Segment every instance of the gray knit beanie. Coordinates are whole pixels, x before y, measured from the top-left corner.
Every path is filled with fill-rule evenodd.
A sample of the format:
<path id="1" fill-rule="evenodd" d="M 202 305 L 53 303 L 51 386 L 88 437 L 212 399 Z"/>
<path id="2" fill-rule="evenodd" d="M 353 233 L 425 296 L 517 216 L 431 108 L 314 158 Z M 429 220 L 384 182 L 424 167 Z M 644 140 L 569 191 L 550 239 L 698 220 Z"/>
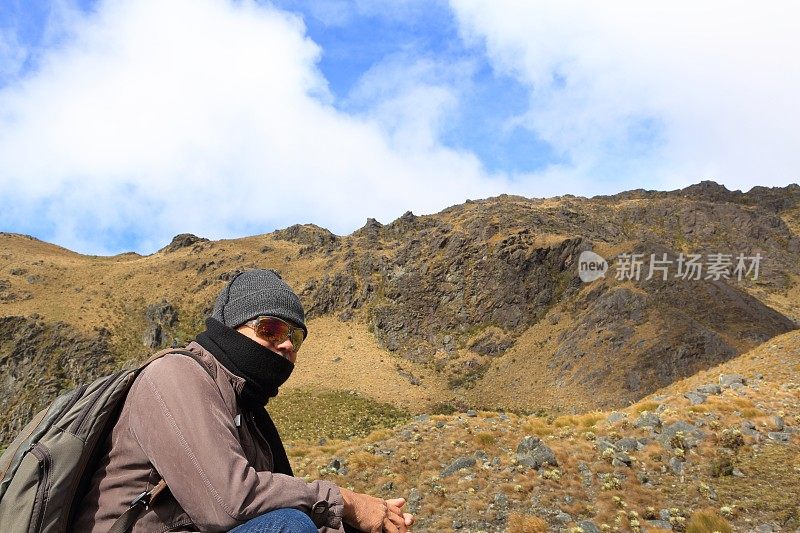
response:
<path id="1" fill-rule="evenodd" d="M 304 320 L 304 309 L 298 297 L 274 270 L 256 269 L 236 274 L 218 296 L 211 317 L 228 326 L 234 328 L 258 316 L 272 316 L 292 322 L 302 328 L 307 336 L 307 330 Z"/>

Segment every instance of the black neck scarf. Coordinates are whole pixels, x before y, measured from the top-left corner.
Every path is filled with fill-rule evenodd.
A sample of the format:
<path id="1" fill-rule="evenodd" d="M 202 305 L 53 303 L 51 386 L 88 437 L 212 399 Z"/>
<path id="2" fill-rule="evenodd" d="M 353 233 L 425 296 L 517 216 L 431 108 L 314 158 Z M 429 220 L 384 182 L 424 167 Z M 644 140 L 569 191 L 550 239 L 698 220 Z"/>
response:
<path id="1" fill-rule="evenodd" d="M 239 399 L 240 406 L 245 410 L 252 413 L 257 426 L 269 445 L 272 453 L 275 472 L 293 475 L 286 452 L 274 423 L 264 407 L 270 398 L 278 395 L 278 389 L 288 378 L 295 365 L 282 356 L 270 350 L 231 328 L 212 318 L 207 318 L 206 323 L 206 330 L 197 336 L 196 341 L 207 350 L 229 371 L 246 381 Z"/>

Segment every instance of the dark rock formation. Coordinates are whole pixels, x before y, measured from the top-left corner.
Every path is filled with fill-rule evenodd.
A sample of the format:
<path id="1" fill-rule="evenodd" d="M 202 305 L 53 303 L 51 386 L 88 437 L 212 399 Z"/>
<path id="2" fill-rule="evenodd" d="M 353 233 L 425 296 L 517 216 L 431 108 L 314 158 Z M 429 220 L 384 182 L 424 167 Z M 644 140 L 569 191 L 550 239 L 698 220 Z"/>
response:
<path id="1" fill-rule="evenodd" d="M 159 250 L 159 252 L 170 253 L 178 250 L 184 248 L 196 245 L 196 244 L 209 241 L 209 239 L 196 236 L 192 234 L 187 233 L 177 235 L 173 238 L 169 245 Z"/>
<path id="2" fill-rule="evenodd" d="M 329 254 L 339 246 L 341 239 L 326 229 L 312 224 L 296 224 L 285 229 L 276 231 L 272 234 L 275 238 L 303 245 L 300 251 L 301 255 L 313 252 Z"/>
<path id="3" fill-rule="evenodd" d="M 18 316 L 0 317 L 0 376 L 0 413 L 4 413 L 0 421 L 0 446 L 6 446 L 32 417 L 61 393 L 112 371 L 113 359 L 109 352 L 109 331 L 102 329 L 93 336 L 83 335 L 64 323 L 47 324 L 38 319 Z"/>
<path id="4" fill-rule="evenodd" d="M 169 330 L 175 326 L 178 320 L 178 312 L 172 305 L 165 301 L 160 302 L 162 303 L 148 305 L 145 312 L 146 323 L 145 330 L 142 336 L 142 341 L 145 346 L 152 349 L 159 348 L 165 345 L 164 331 Z"/>

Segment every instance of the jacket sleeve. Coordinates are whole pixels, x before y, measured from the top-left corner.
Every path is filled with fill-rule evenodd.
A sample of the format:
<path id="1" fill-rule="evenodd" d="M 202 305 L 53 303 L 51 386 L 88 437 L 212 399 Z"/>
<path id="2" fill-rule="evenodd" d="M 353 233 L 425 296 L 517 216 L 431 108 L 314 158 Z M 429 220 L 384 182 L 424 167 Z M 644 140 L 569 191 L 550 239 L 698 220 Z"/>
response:
<path id="1" fill-rule="evenodd" d="M 130 431 L 154 467 L 166 482 L 174 498 L 201 530 L 228 530 L 263 513 L 280 508 L 296 508 L 308 514 L 318 527 L 340 528 L 343 509 L 341 494 L 337 486 L 327 481 L 306 482 L 298 478 L 270 472 L 257 472 L 248 462 L 241 447 L 234 421 L 214 381 L 200 365 L 189 357 L 168 355 L 146 367 L 130 392 Z"/>

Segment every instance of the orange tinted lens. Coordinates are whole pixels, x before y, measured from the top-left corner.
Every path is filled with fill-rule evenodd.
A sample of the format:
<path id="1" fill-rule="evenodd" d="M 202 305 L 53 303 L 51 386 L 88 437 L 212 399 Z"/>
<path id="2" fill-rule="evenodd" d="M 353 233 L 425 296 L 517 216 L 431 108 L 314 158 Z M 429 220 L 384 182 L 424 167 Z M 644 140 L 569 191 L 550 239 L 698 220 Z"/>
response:
<path id="1" fill-rule="evenodd" d="M 289 337 L 289 325 L 278 319 L 269 317 L 260 318 L 256 326 L 256 331 L 258 335 L 276 345 L 283 343 Z"/>
<path id="2" fill-rule="evenodd" d="M 304 334 L 303 330 L 298 328 L 299 329 L 294 329 L 291 336 L 291 340 L 294 350 L 298 351 L 304 339 Z"/>

